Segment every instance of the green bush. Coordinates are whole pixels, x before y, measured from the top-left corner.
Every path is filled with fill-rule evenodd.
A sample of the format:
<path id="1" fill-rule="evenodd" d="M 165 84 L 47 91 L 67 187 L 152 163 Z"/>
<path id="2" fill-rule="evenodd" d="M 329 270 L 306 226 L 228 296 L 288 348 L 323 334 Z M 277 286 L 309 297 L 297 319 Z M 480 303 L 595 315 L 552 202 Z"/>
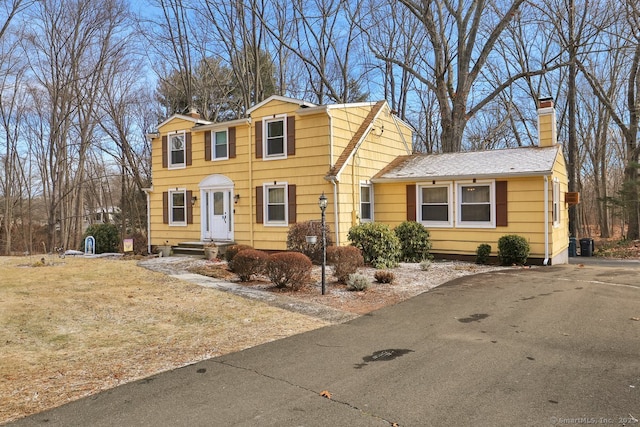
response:
<path id="1" fill-rule="evenodd" d="M 230 246 L 226 248 L 224 255 L 225 256 L 225 260 L 230 264 L 233 259 L 237 253 L 243 250 L 248 249 L 253 249 L 253 247 L 249 245 L 240 244 L 236 244 Z M 231 265 L 228 266 L 231 268 Z"/>
<path id="2" fill-rule="evenodd" d="M 491 246 L 488 244 L 481 244 L 477 247 L 476 254 L 476 263 L 479 264 L 487 264 L 491 253 Z"/>
<path id="3" fill-rule="evenodd" d="M 420 269 L 423 271 L 426 271 L 430 269 L 432 265 L 432 261 L 430 259 L 426 259 L 422 261 L 421 261 L 419 265 L 420 265 Z"/>
<path id="4" fill-rule="evenodd" d="M 120 244 L 120 238 L 119 231 L 116 225 L 109 223 L 92 224 L 88 227 L 83 236 L 83 251 L 86 237 L 93 236 L 95 240 L 95 254 L 119 252 Z"/>
<path id="5" fill-rule="evenodd" d="M 529 244 L 524 237 L 517 235 L 504 235 L 498 241 L 498 257 L 502 265 L 522 265 L 526 263 L 530 250 Z"/>
<path id="6" fill-rule="evenodd" d="M 266 263 L 269 256 L 267 253 L 259 250 L 251 249 L 245 249 L 238 252 L 233 258 L 229 265 L 230 269 L 237 274 L 241 282 L 251 281 L 252 276 L 264 273 Z"/>
<path id="7" fill-rule="evenodd" d="M 276 287 L 281 288 L 289 286 L 294 290 L 298 290 L 305 284 L 309 282 L 311 277 L 311 270 L 313 265 L 310 259 L 305 255 L 298 252 L 282 252 L 270 255 L 267 261 L 265 269 L 265 273 Z"/>
<path id="8" fill-rule="evenodd" d="M 309 257 L 314 264 L 322 264 L 322 224 L 318 221 L 307 221 L 294 224 L 290 227 L 287 237 L 287 250 L 302 253 Z M 330 247 L 332 243 L 330 230 L 327 224 L 325 224 L 326 247 Z M 317 239 L 315 244 L 310 244 L 306 242 L 306 236 L 316 236 Z"/>
<path id="9" fill-rule="evenodd" d="M 397 236 L 386 224 L 371 222 L 351 227 L 348 233 L 348 238 L 353 245 L 361 249 L 365 263 L 371 265 L 375 268 L 392 268 L 397 266 L 401 255 L 400 242 Z"/>
<path id="10" fill-rule="evenodd" d="M 327 248 L 327 262 L 333 266 L 333 274 L 340 283 L 345 283 L 350 275 L 357 272 L 358 268 L 364 267 L 364 260 L 360 250 L 354 246 L 331 246 Z"/>
<path id="11" fill-rule="evenodd" d="M 347 290 L 352 291 L 364 291 L 368 289 L 370 283 L 368 277 L 362 274 L 356 273 L 350 275 L 347 281 Z"/>
<path id="12" fill-rule="evenodd" d="M 430 236 L 428 230 L 420 223 L 413 221 L 405 221 L 397 226 L 394 231 L 400 241 L 401 249 L 401 260 L 404 262 L 416 263 L 429 258 L 429 252 L 431 248 Z"/>

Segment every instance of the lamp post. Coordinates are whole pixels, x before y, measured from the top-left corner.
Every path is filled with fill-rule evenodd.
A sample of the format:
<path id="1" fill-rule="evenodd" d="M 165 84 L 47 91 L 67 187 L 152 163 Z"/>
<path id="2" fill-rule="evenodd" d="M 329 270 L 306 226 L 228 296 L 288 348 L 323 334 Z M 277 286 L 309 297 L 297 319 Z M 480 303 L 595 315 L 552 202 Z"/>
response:
<path id="1" fill-rule="evenodd" d="M 322 241 L 322 254 L 323 252 L 321 275 L 321 285 L 322 295 L 325 295 L 326 287 L 326 239 L 325 216 L 325 211 L 327 207 L 327 199 L 323 191 L 323 193 L 319 198 L 319 205 L 321 212 Z"/>

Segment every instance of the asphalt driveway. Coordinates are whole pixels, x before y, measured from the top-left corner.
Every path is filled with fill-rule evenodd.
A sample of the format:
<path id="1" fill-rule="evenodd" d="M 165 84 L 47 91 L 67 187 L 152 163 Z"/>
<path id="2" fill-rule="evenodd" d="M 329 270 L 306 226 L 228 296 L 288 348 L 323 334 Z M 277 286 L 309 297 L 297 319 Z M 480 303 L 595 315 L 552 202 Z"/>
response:
<path id="1" fill-rule="evenodd" d="M 507 270 L 462 278 L 407 301 L 354 320 L 216 358 L 130 384 L 15 422 L 16 426 L 210 426 L 217 425 L 262 426 L 419 426 L 471 425 L 476 426 L 521 425 L 534 426 L 576 424 L 640 425 L 640 315 L 640 264 L 617 264 L 612 266 L 574 265 Z"/>

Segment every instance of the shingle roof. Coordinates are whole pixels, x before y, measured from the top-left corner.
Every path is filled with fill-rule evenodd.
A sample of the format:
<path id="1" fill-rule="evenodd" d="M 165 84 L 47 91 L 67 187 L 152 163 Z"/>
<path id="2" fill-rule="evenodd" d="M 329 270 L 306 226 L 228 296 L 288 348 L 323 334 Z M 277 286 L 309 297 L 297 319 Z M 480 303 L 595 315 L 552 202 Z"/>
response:
<path id="1" fill-rule="evenodd" d="M 435 154 L 416 154 L 397 158 L 373 178 L 372 182 L 443 179 L 485 178 L 496 177 L 544 175 L 551 173 L 561 145 L 556 145 L 549 147 L 529 147 L 471 152 Z"/>

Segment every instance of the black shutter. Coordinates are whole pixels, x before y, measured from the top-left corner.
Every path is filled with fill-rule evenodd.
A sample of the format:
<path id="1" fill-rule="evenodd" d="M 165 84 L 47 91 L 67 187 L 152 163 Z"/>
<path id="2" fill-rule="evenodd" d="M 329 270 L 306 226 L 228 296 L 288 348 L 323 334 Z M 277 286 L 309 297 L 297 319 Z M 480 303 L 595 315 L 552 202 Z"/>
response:
<path id="1" fill-rule="evenodd" d="M 263 196 L 263 187 L 261 186 L 256 186 L 256 223 L 260 224 L 264 223 L 263 214 L 264 205 L 263 204 L 264 201 Z"/>
<path id="2" fill-rule="evenodd" d="M 417 209 L 416 200 L 416 184 L 406 185 L 406 217 L 407 221 L 416 221 L 416 207 Z"/>
<path id="3" fill-rule="evenodd" d="M 261 121 L 256 121 L 255 126 L 255 148 L 256 158 L 261 158 L 263 157 L 262 148 L 262 121 L 260 120 Z"/>

